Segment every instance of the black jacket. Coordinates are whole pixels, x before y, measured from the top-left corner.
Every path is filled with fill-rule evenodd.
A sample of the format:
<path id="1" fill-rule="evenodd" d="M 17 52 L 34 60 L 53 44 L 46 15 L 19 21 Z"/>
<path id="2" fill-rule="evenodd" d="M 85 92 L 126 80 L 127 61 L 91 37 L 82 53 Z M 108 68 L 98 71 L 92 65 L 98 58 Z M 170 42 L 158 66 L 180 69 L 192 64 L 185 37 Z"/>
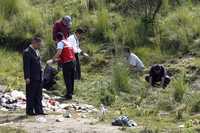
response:
<path id="1" fill-rule="evenodd" d="M 48 65 L 47 64 L 44 70 L 43 81 L 43 88 L 48 89 L 46 90 L 50 90 L 55 83 L 56 85 L 56 76 L 58 72 L 56 69 Z"/>
<path id="2" fill-rule="evenodd" d="M 42 81 L 42 70 L 40 57 L 38 57 L 35 51 L 30 47 L 29 47 L 25 49 L 23 53 L 23 65 L 24 75 L 24 79 L 30 78 L 29 79 L 32 81 Z"/>

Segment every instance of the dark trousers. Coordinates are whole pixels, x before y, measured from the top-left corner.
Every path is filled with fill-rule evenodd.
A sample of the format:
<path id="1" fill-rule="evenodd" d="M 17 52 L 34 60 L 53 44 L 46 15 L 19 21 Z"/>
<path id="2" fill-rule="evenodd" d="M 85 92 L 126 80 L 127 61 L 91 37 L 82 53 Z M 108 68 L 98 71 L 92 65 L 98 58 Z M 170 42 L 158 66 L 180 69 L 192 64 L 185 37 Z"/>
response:
<path id="1" fill-rule="evenodd" d="M 43 113 L 42 102 L 42 85 L 40 81 L 31 81 L 30 84 L 26 85 L 26 112 L 27 114 L 38 113 Z"/>
<path id="2" fill-rule="evenodd" d="M 164 80 L 164 87 L 168 87 L 167 86 L 170 82 L 171 80 L 169 76 L 166 76 Z M 152 78 L 152 84 L 150 85 L 154 86 L 154 87 L 159 85 L 158 82 L 161 82 L 161 78 L 160 80 L 155 80 L 157 79 Z M 145 79 L 147 82 L 150 82 L 150 76 L 146 76 Z"/>
<path id="3" fill-rule="evenodd" d="M 63 66 L 63 74 L 66 87 L 66 92 L 67 90 L 66 95 L 67 96 L 71 96 L 73 95 L 74 87 L 74 62 L 72 61 L 70 62 L 64 63 Z"/>
<path id="4" fill-rule="evenodd" d="M 75 55 L 76 59 L 75 68 L 75 74 L 74 77 L 75 75 L 75 80 L 80 80 L 81 78 L 81 70 L 79 57 L 78 53 L 76 54 Z"/>

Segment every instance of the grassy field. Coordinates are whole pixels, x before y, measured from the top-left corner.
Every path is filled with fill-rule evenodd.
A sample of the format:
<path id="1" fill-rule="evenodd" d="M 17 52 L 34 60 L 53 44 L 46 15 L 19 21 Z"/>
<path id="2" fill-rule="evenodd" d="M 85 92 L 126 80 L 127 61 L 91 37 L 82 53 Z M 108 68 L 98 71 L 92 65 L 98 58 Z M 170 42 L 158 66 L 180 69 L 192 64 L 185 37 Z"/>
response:
<path id="1" fill-rule="evenodd" d="M 7 91 L 8 90 L 13 89 L 23 90 L 24 88 L 23 74 L 22 69 L 23 71 L 22 61 L 22 57 L 20 53 L 14 51 L 10 51 L 2 48 L 0 50 L 0 58 L 1 56 L 0 65 L 0 84 L 6 86 Z"/>
<path id="2" fill-rule="evenodd" d="M 43 37 L 45 46 L 41 51 L 44 62 L 52 56 L 55 50 L 51 35 L 53 22 L 65 15 L 71 15 L 73 19 L 73 23 L 72 32 L 79 26 L 86 28 L 87 32 L 81 42 L 81 48 L 92 57 L 82 60 L 82 70 L 83 80 L 76 82 L 75 87 L 76 98 L 92 104 L 98 107 L 102 103 L 106 105 L 109 111 L 106 115 L 102 122 L 109 122 L 115 117 L 122 115 L 128 115 L 138 123 L 141 129 L 135 129 L 131 130 L 123 128 L 129 132 L 153 133 L 168 132 L 176 133 L 200 132 L 199 125 L 194 122 L 199 121 L 200 105 L 200 92 L 198 87 L 194 88 L 193 83 L 200 81 L 200 56 L 199 52 L 200 48 L 200 3 L 196 0 L 179 0 L 175 1 L 171 0 L 163 0 L 159 8 L 159 0 L 138 0 L 134 3 L 130 0 L 123 1 L 115 0 L 73 0 L 69 1 L 61 0 L 1 0 L 0 3 L 0 66 L 0 85 L 5 85 L 8 90 L 17 89 L 24 90 L 21 53 L 15 51 L 21 49 L 30 43 L 31 36 L 38 33 Z M 152 88 L 144 81 L 144 77 L 148 72 L 150 66 L 156 63 L 164 64 L 172 78 L 170 86 L 164 90 L 160 88 Z M 137 54 L 142 60 L 146 67 L 144 74 L 135 74 L 130 72 L 121 58 L 121 50 L 125 46 L 129 46 L 133 52 Z M 65 89 L 62 77 L 62 73 L 59 74 L 60 79 L 55 87 L 54 94 L 60 95 L 64 95 Z M 114 47 L 117 52 L 115 58 L 110 51 Z M 180 125 L 185 125 L 185 128 L 179 128 Z M 159 11 L 153 14 L 156 9 Z"/>

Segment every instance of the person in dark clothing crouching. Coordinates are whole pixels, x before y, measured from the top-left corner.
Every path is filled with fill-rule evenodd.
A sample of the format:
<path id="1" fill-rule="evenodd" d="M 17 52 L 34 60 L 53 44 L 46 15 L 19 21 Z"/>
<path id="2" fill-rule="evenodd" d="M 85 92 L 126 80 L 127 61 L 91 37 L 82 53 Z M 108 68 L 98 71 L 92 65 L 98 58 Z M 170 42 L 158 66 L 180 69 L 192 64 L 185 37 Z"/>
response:
<path id="1" fill-rule="evenodd" d="M 32 41 L 29 47 L 24 50 L 23 55 L 23 63 L 24 77 L 26 84 L 26 114 L 29 115 L 47 115 L 43 112 L 42 103 L 42 70 L 40 57 L 38 49 L 41 47 L 41 43 L 42 41 L 40 37 L 34 36 L 36 37 L 33 37 Z"/>
<path id="2" fill-rule="evenodd" d="M 52 60 L 47 61 L 47 65 L 48 64 L 55 62 L 58 62 L 62 64 L 62 69 L 65 83 L 66 87 L 66 93 L 65 98 L 68 100 L 72 99 L 72 97 L 74 90 L 74 75 L 75 67 L 74 62 L 76 61 L 74 51 L 72 44 L 67 41 L 62 33 L 61 34 L 60 32 L 56 34 L 57 49 L 57 53 L 55 55 Z"/>
<path id="3" fill-rule="evenodd" d="M 167 74 L 166 70 L 162 65 L 156 64 L 157 65 L 153 65 L 150 70 L 149 75 L 145 77 L 145 80 L 150 83 L 153 87 L 156 87 L 161 86 L 163 89 L 167 87 L 167 86 L 170 82 L 170 78 Z"/>

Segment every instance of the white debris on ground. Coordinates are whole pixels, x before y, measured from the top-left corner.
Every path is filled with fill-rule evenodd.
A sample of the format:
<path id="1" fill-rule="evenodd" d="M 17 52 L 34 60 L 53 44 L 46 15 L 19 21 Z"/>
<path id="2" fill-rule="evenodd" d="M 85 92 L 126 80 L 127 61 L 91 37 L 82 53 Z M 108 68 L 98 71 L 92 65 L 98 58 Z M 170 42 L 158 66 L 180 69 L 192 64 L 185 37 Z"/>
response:
<path id="1" fill-rule="evenodd" d="M 66 114 L 66 112 L 70 112 L 85 113 L 90 113 L 99 111 L 94 107 L 94 106 L 86 104 L 78 103 L 79 102 L 69 103 L 64 103 L 60 102 L 57 100 L 55 100 L 61 98 L 56 96 L 52 97 L 45 93 L 43 93 L 43 98 L 42 102 L 43 106 L 45 112 L 50 112 L 61 113 Z M 11 111 L 22 110 L 26 108 L 26 99 L 25 94 L 21 91 L 13 90 L 15 91 L 9 92 L 1 92 L 0 90 L 0 110 L 3 111 Z M 68 114 L 68 117 L 70 117 L 70 114 Z"/>

